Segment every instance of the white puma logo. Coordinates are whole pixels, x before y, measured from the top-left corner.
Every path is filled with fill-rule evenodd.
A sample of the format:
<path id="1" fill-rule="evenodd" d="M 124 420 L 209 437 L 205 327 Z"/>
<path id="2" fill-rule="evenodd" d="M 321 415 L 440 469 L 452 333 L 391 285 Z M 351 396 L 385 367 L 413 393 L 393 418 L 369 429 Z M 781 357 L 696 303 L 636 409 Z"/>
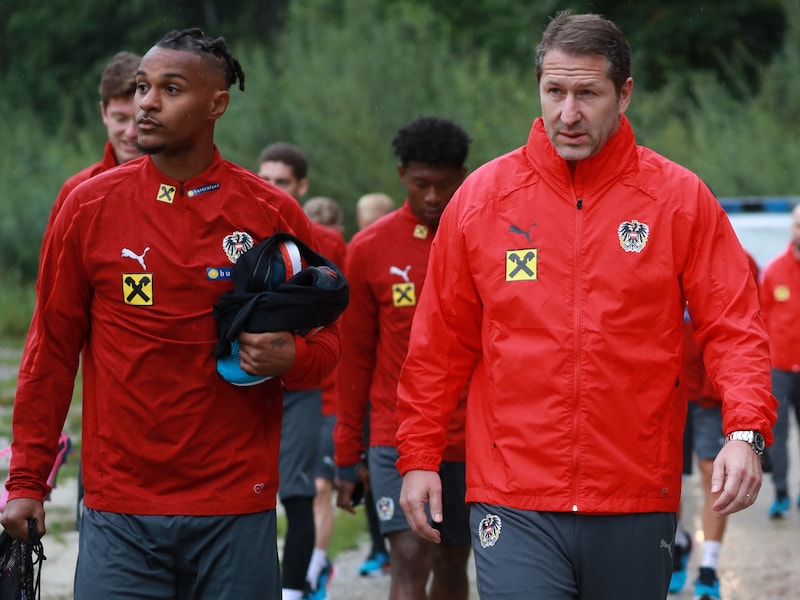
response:
<path id="1" fill-rule="evenodd" d="M 145 254 L 150 250 L 150 247 L 146 247 L 141 255 L 138 255 L 132 251 L 127 248 L 122 248 L 121 256 L 125 258 L 130 258 L 136 260 L 141 266 L 143 270 L 146 270 L 146 267 L 144 259 Z"/>
<path id="2" fill-rule="evenodd" d="M 668 550 L 668 551 L 671 557 L 672 555 L 672 545 L 662 538 L 660 541 L 660 548 Z"/>
<path id="3" fill-rule="evenodd" d="M 407 284 L 410 280 L 408 274 L 412 266 L 408 264 L 404 270 L 399 268 L 395 266 L 391 266 L 389 270 L 391 274 L 397 275 L 403 278 L 403 279 Z"/>

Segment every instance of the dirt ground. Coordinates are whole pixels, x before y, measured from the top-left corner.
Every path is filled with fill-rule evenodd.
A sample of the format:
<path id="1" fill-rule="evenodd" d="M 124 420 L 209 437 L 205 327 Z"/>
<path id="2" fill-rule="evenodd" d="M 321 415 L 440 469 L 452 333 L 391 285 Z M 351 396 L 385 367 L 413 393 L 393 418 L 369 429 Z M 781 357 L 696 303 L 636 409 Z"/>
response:
<path id="1" fill-rule="evenodd" d="M 785 519 L 769 520 L 766 513 L 773 498 L 770 476 L 766 475 L 760 495 L 752 507 L 730 518 L 724 544 L 719 572 L 724 600 L 751 600 L 756 597 L 774 600 L 797 600 L 800 596 L 800 509 L 795 504 Z M 72 580 L 77 551 L 78 534 L 69 528 L 73 524 L 77 487 L 74 479 L 61 483 L 53 493 L 53 501 L 46 506 L 49 522 L 57 520 L 64 524 L 65 531 L 44 537 L 46 559 L 42 572 L 42 599 L 47 600 L 66 600 L 72 598 Z M 356 573 L 367 552 L 366 539 L 361 549 L 342 553 L 335 561 L 335 569 L 328 596 L 331 600 L 378 600 L 388 598 L 390 577 L 362 578 Z M 703 540 L 699 509 L 702 499 L 698 476 L 694 475 L 684 482 L 684 509 L 686 526 L 691 526 L 698 548 Z M 793 427 L 790 445 L 791 489 L 794 495 L 800 492 L 800 456 L 798 452 L 797 429 Z M 669 597 L 674 600 L 692 600 L 692 584 L 688 582 L 684 592 Z M 690 582 L 694 579 L 699 559 L 697 551 L 690 558 Z M 478 596 L 474 586 L 474 567 L 470 563 L 470 576 L 473 582 L 470 600 L 477 600 Z"/>

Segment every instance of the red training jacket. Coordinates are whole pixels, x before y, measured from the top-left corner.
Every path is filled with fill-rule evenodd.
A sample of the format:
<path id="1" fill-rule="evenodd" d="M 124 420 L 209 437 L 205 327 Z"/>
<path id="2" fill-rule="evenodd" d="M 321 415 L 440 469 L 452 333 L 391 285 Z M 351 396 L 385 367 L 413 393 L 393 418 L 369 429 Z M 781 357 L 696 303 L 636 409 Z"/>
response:
<path id="1" fill-rule="evenodd" d="M 541 117 L 534 122 L 527 145 L 480 167 L 461 186 L 444 212 L 431 252 L 425 291 L 413 323 L 408 354 L 398 386 L 398 466 L 403 474 L 412 469 L 437 470 L 444 445 L 446 426 L 468 377 L 472 376 L 467 403 L 467 500 L 521 509 L 600 514 L 677 511 L 681 493 L 682 441 L 687 405 L 681 377 L 683 310 L 688 300 L 697 338 L 713 381 L 722 395 L 724 431 L 756 429 L 770 440 L 777 404 L 771 395 L 767 337 L 759 311 L 757 292 L 744 252 L 719 203 L 696 175 L 650 150 L 637 146 L 628 120 L 622 116 L 620 127 L 599 153 L 570 167 L 549 142 Z"/>

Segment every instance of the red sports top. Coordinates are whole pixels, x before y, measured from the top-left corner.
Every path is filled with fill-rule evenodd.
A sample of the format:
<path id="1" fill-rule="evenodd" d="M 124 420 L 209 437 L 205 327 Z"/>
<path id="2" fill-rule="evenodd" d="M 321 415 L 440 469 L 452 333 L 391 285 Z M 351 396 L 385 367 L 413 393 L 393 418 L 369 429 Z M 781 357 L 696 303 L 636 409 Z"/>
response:
<path id="1" fill-rule="evenodd" d="M 345 241 L 341 234 L 328 227 L 311 220 L 312 229 L 316 237 L 321 253 L 340 268 L 344 269 L 347 246 Z M 332 415 L 336 414 L 335 372 L 332 372 L 324 378 L 322 385 L 322 415 Z"/>
<path id="2" fill-rule="evenodd" d="M 399 470 L 437 470 L 445 443 L 446 423 L 471 375 L 467 405 L 467 500 L 528 510 L 592 513 L 675 512 L 681 493 L 682 441 L 687 405 L 682 382 L 682 325 L 684 308 L 688 300 L 697 339 L 713 380 L 723 398 L 723 431 L 757 429 L 771 442 L 776 403 L 770 392 L 768 344 L 755 286 L 742 247 L 718 202 L 696 175 L 648 149 L 637 146 L 628 120 L 623 116 L 620 127 L 599 153 L 570 168 L 549 142 L 541 117 L 535 121 L 526 145 L 480 167 L 467 178 L 444 211 L 431 252 L 425 291 L 416 313 L 397 395 Z"/>
<path id="3" fill-rule="evenodd" d="M 229 272 L 239 253 L 278 231 L 291 231 L 316 248 L 307 219 L 296 201 L 256 175 L 222 159 L 217 151 L 209 168 L 190 181 L 178 182 L 160 173 L 147 156 L 89 179 L 74 190 L 58 213 L 40 271 L 39 294 L 20 369 L 13 421 L 14 441 L 8 497 L 43 498 L 50 491 L 45 482 L 56 453 L 55 445 L 69 406 L 83 344 L 83 430 L 82 459 L 86 506 L 94 509 L 133 514 L 219 515 L 248 513 L 275 508 L 282 408 L 280 379 L 248 387 L 236 387 L 217 376 L 212 349 L 218 337 L 211 307 L 222 292 L 234 288 Z M 298 337 L 296 362 L 283 379 L 292 386 L 317 385 L 339 358 L 338 330 L 329 326 L 307 341 Z"/>
<path id="4" fill-rule="evenodd" d="M 795 255 L 791 243 L 785 252 L 771 261 L 764 269 L 760 288 L 761 292 L 761 305 L 769 336 L 770 349 L 772 366 L 777 369 L 794 372 L 800 372 L 800 261 Z"/>
<path id="5" fill-rule="evenodd" d="M 395 446 L 397 423 L 395 411 L 397 381 L 407 350 L 411 324 L 426 276 L 429 252 L 435 231 L 421 223 L 413 214 L 407 200 L 402 207 L 355 234 L 349 245 L 345 271 L 350 287 L 350 303 L 342 317 L 342 359 L 337 369 L 338 412 L 334 438 L 337 465 L 345 467 L 358 463 L 364 448 L 363 429 L 369 402 L 370 406 L 370 446 Z M 464 411 L 460 410 L 454 417 L 449 429 L 445 460 L 464 461 L 463 430 Z"/>
<path id="6" fill-rule="evenodd" d="M 102 160 L 85 168 L 68 178 L 62 185 L 52 208 L 45 231 L 49 231 L 58 213 L 70 192 L 76 188 L 79 184 L 101 173 L 118 165 L 112 144 L 108 140 L 105 145 L 104 152 Z"/>

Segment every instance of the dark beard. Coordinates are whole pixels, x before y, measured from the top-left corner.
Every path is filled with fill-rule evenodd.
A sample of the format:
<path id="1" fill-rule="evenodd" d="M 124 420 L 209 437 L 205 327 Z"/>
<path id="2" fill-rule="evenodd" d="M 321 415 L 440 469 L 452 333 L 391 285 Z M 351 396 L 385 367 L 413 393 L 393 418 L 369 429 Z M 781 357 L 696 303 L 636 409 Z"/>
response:
<path id="1" fill-rule="evenodd" d="M 145 147 L 141 145 L 137 142 L 137 148 L 142 152 L 149 155 L 158 154 L 164 151 L 165 147 L 165 144 L 158 145 L 149 147 Z"/>

